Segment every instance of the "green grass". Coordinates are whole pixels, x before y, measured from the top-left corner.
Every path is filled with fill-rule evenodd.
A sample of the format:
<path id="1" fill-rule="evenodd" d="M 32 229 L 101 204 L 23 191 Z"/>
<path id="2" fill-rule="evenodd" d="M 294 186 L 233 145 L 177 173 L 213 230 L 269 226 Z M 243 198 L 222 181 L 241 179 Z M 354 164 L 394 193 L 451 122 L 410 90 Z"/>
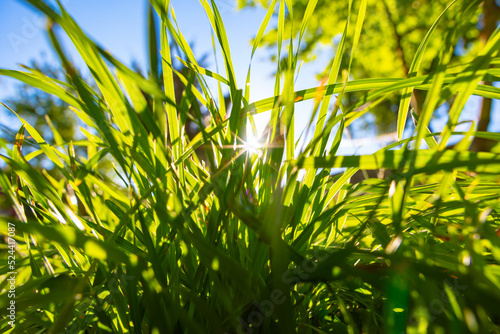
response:
<path id="1" fill-rule="evenodd" d="M 297 36 L 292 41 L 284 23 L 294 15 L 289 0 L 273 1 L 255 40 L 253 55 L 273 13 L 278 14 L 278 56 L 287 60 L 278 64 L 275 88 L 268 99 L 249 102 L 250 66 L 244 89 L 238 88 L 224 25 L 214 2 L 200 1 L 212 25 L 215 49 L 220 49 L 226 71 L 215 73 L 201 67 L 179 29 L 168 1 L 151 0 L 150 27 L 150 62 L 160 59 L 161 68 L 152 67 L 149 79 L 131 70 L 95 44 L 61 6 L 57 11 L 40 0 L 27 0 L 65 31 L 92 73 L 99 89 L 93 90 L 70 63 L 52 26 L 48 32 L 68 80 L 66 84 L 29 69 L 25 72 L 0 69 L 0 75 L 12 77 L 65 100 L 84 124 L 84 140 L 49 145 L 38 131 L 24 121 L 13 146 L 2 143 L 2 159 L 7 166 L 0 172 L 0 187 L 16 214 L 0 216 L 2 232 L 15 223 L 16 256 L 16 332 L 127 333 L 328 333 L 491 333 L 500 331 L 500 240 L 498 236 L 500 193 L 500 151 L 468 152 L 469 145 L 475 136 L 499 142 L 500 134 L 474 131 L 456 132 L 455 125 L 470 95 L 499 99 L 500 88 L 481 85 L 482 81 L 496 81 L 500 75 L 500 33 L 497 29 L 479 55 L 462 64 L 451 66 L 450 57 L 461 35 L 460 22 L 474 14 L 479 1 L 466 5 L 457 0 L 446 9 L 456 14 L 457 22 L 436 21 L 416 53 L 408 78 L 369 78 L 349 80 L 349 71 L 362 30 L 366 1 L 350 7 L 342 37 L 327 81 L 318 87 L 296 92 L 294 86 L 300 40 L 317 1 L 310 1 Z M 398 127 L 399 141 L 369 156 L 337 156 L 345 128 L 393 94 L 401 97 Z M 294 140 L 294 107 L 303 100 L 313 100 L 312 137 L 300 152 Z M 435 72 L 418 73 L 420 62 L 436 25 L 449 25 Z M 246 123 L 253 124 L 252 115 L 270 110 L 270 128 L 262 140 L 261 155 L 251 153 L 245 145 Z M 176 43 L 183 54 L 183 64 L 196 72 L 197 82 L 183 77 L 187 88 L 180 100 L 175 101 L 170 43 Z M 428 92 L 422 113 L 413 117 L 415 131 L 410 138 L 402 139 L 409 106 L 409 97 L 414 87 Z M 449 123 L 438 133 L 431 133 L 427 127 L 436 108 L 453 95 Z M 8 247 L 4 242 L 0 262 L 0 309 L 8 307 Z M 356 171 L 381 168 L 393 170 L 390 178 L 351 183 L 350 178 Z M 29 161 L 42 154 L 53 163 L 56 175 L 34 169 Z M 188 118 L 200 124 L 201 132 L 191 141 L 183 129 Z M 24 156 L 22 146 L 27 134 L 39 144 L 36 151 Z M 344 105 L 342 95 L 353 92 L 365 94 L 355 105 Z M 7 317 L 1 316 L 0 333 L 12 331 Z M 153 20 L 160 17 L 159 55 Z M 206 150 L 208 162 L 202 163 L 195 153 L 200 147 Z M 203 125 L 201 111 L 206 109 L 211 117 L 209 126 Z M 448 149 L 450 135 L 460 136 L 461 142 Z M 229 90 L 231 105 L 224 104 L 223 89 Z M 75 147 L 86 147 L 87 155 L 75 155 Z M 219 91 L 212 92 L 207 82 L 215 79 Z M 101 169 L 105 161 L 113 162 L 113 171 Z M 346 168 L 342 174 L 331 176 L 332 168 Z M 336 96 L 333 112 L 329 112 L 330 99 Z M 354 8 L 358 11 L 354 23 L 349 19 Z"/>

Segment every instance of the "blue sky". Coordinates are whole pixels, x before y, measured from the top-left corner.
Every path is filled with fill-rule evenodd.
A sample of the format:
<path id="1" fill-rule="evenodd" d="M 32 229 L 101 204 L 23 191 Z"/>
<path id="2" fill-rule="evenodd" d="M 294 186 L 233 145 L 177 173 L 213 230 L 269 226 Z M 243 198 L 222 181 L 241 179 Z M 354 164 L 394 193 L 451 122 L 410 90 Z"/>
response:
<path id="1" fill-rule="evenodd" d="M 128 65 L 136 60 L 144 70 L 147 64 L 146 53 L 146 15 L 147 9 L 145 0 L 106 0 L 102 1 L 88 0 L 84 2 L 77 0 L 63 0 L 62 2 L 66 9 L 91 37 L 120 60 Z M 32 59 L 45 59 L 49 62 L 58 64 L 50 47 L 45 32 L 45 18 L 20 0 L 0 0 L 0 68 L 16 69 L 18 64 L 29 64 Z M 246 77 L 251 51 L 251 40 L 255 35 L 265 15 L 265 10 L 259 7 L 242 10 L 236 10 L 235 0 L 215 0 L 223 19 L 230 45 L 238 83 L 243 86 Z M 208 67 L 215 70 L 210 33 L 211 27 L 198 0 L 172 0 L 171 4 L 174 8 L 180 29 L 188 42 L 192 43 L 196 57 L 208 55 Z M 267 50 L 258 50 L 253 60 L 252 81 L 252 100 L 268 97 L 273 88 L 272 73 L 276 66 L 269 61 L 269 54 Z M 322 68 L 333 54 L 331 50 L 323 55 L 315 65 L 305 64 L 297 81 L 298 89 L 307 88 L 318 85 L 314 74 Z M 0 99 L 12 92 L 12 80 L 6 85 L 7 79 L 0 78 Z M 72 51 L 73 61 L 81 68 L 86 67 L 68 41 L 65 46 Z M 218 54 L 219 62 L 223 58 Z M 270 27 L 275 23 L 271 20 Z M 222 72 L 224 67 L 220 62 Z"/>
<path id="2" fill-rule="evenodd" d="M 133 61 L 139 63 L 144 72 L 147 66 L 147 5 L 145 0 L 104 1 L 90 0 L 84 2 L 77 0 L 62 0 L 62 4 L 81 26 L 86 33 L 120 60 L 130 66 Z M 18 69 L 18 64 L 28 65 L 33 59 L 46 61 L 54 64 L 58 62 L 49 44 L 45 31 L 46 22 L 43 16 L 19 0 L 0 0 L 0 68 Z M 245 83 L 251 52 L 251 39 L 255 36 L 266 13 L 264 9 L 257 7 L 238 11 L 234 0 L 215 0 L 225 25 L 231 50 L 238 85 L 242 87 Z M 207 65 L 212 71 L 216 69 L 212 48 L 210 24 L 203 9 L 198 0 L 172 0 L 171 4 L 175 11 L 179 27 L 187 41 L 191 43 L 196 57 L 208 55 Z M 272 96 L 274 84 L 273 72 L 276 66 L 269 61 L 269 50 L 263 49 L 256 52 L 252 61 L 251 102 Z M 332 47 L 323 51 L 314 64 L 303 64 L 297 82 L 296 89 L 309 88 L 318 85 L 315 74 L 322 69 L 333 55 Z M 15 93 L 15 81 L 0 76 L 0 100 Z M 310 103 L 299 103 L 297 109 L 297 117 L 296 121 L 299 126 L 307 123 L 312 107 Z M 85 69 L 85 65 L 67 39 L 64 47 L 71 52 L 73 62 L 81 69 Z M 264 115 L 256 118 L 257 125 L 263 127 L 268 117 Z M 224 71 L 220 52 L 217 56 L 220 71 Z M 296 131 L 297 139 L 301 131 Z M 275 24 L 272 18 L 270 26 Z"/>
<path id="3" fill-rule="evenodd" d="M 147 65 L 146 52 L 146 15 L 147 11 L 146 0 L 86 0 L 62 0 L 63 5 L 89 35 L 121 61 L 128 65 L 135 61 L 145 70 Z M 57 61 L 49 45 L 45 32 L 45 18 L 19 0 L 0 0 L 0 64 L 0 68 L 17 69 L 17 64 L 28 64 L 35 59 L 57 64 Z M 215 0 L 224 21 L 232 54 L 237 80 L 240 87 L 244 84 L 250 59 L 251 49 L 250 41 L 255 35 L 265 15 L 265 10 L 258 8 L 236 10 L 235 0 Z M 207 66 L 215 72 L 215 63 L 213 59 L 210 26 L 203 9 L 198 0 L 172 0 L 171 4 L 174 8 L 179 26 L 186 39 L 192 44 L 196 57 L 208 55 Z M 250 101 L 254 101 L 271 96 L 275 79 L 271 76 L 275 67 L 269 60 L 269 50 L 257 50 L 253 60 Z M 296 90 L 319 85 L 314 74 L 324 67 L 333 55 L 332 47 L 326 46 L 313 64 L 303 64 L 296 82 Z M 312 105 L 298 102 L 296 112 L 296 137 L 298 138 L 303 127 L 308 121 Z M 15 93 L 15 81 L 0 76 L 0 101 Z M 372 141 L 366 141 L 345 150 L 345 154 L 356 153 L 366 153 L 375 149 Z M 70 52 L 75 63 L 81 70 L 86 67 L 68 41 L 64 44 Z M 500 114 L 497 102 L 491 130 L 500 131 Z M 479 102 L 478 98 L 473 98 L 468 109 L 468 118 L 473 118 Z M 433 128 L 438 129 L 442 128 L 443 119 L 433 121 Z M 263 124 L 267 117 L 263 116 L 257 122 Z M 219 69 L 223 70 L 224 66 L 220 64 Z M 272 21 L 269 25 L 273 26 L 276 22 Z M 218 60 L 222 59 L 219 53 Z"/>
<path id="4" fill-rule="evenodd" d="M 107 0 L 102 1 L 90 0 L 86 1 L 72 0 L 61 1 L 68 11 L 90 36 L 119 59 L 129 65 L 135 60 L 145 68 L 146 64 L 146 1 L 140 0 L 113 1 Z M 1 0 L 0 5 L 0 68 L 16 68 L 18 63 L 27 64 L 33 59 L 45 59 L 50 62 L 56 62 L 45 35 L 45 19 L 19 0 Z M 251 50 L 249 41 L 257 30 L 265 14 L 264 10 L 258 8 L 241 11 L 236 10 L 233 0 L 220 0 L 216 2 L 223 17 L 232 49 L 235 66 L 238 78 L 244 80 Z M 210 25 L 199 2 L 195 0 L 172 0 L 172 5 L 176 13 L 181 30 L 188 41 L 194 45 L 195 54 L 199 57 L 206 53 L 211 52 Z M 266 56 L 261 54 L 259 70 L 263 74 L 269 75 L 272 70 L 271 63 L 262 61 Z M 6 86 L 2 77 L 0 98 L 11 92 L 11 84 Z M 84 65 L 74 52 L 73 60 L 83 69 Z M 65 43 L 68 48 L 70 43 Z"/>

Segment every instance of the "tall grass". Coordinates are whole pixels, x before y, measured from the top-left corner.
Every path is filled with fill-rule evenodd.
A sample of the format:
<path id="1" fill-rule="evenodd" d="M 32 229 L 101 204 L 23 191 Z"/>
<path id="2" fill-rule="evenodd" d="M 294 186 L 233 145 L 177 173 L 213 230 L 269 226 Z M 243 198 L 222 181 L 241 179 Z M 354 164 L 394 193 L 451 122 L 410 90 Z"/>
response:
<path id="1" fill-rule="evenodd" d="M 467 131 L 458 133 L 455 128 L 466 101 L 473 95 L 499 99 L 500 89 L 480 83 L 499 80 L 500 33 L 497 29 L 479 55 L 460 65 L 450 66 L 451 55 L 461 36 L 461 23 L 471 19 L 480 1 L 453 1 L 446 10 L 456 16 L 454 22 L 437 19 L 415 55 L 409 78 L 367 78 L 350 80 L 349 72 L 362 31 L 367 0 L 349 1 L 350 7 L 329 77 L 324 85 L 297 92 L 294 87 L 299 45 L 317 1 L 310 1 L 297 37 L 285 30 L 285 21 L 294 16 L 291 1 L 273 0 L 255 40 L 254 53 L 273 13 L 278 15 L 278 59 L 275 88 L 268 99 L 249 102 L 250 67 L 245 87 L 238 87 L 225 28 L 214 1 L 199 0 L 212 26 L 216 48 L 222 52 L 225 70 L 218 74 L 201 67 L 180 30 L 168 1 L 151 0 L 151 19 L 160 18 L 159 48 L 154 24 L 150 24 L 150 58 L 153 65 L 148 79 L 126 67 L 89 38 L 61 6 L 56 10 L 41 0 L 27 0 L 52 21 L 48 33 L 68 81 L 60 82 L 30 68 L 26 72 L 1 69 L 0 75 L 12 77 L 54 95 L 67 103 L 86 126 L 80 129 L 87 139 L 49 145 L 38 131 L 24 121 L 12 146 L 4 145 L 1 157 L 7 166 L 0 174 L 0 186 L 16 213 L 0 217 L 3 232 L 13 222 L 16 230 L 16 332 L 133 333 L 404 333 L 490 333 L 500 331 L 500 240 L 498 236 L 500 193 L 500 154 L 492 152 L 468 152 L 473 136 L 499 141 L 498 133 Z M 398 126 L 400 140 L 371 155 L 341 156 L 337 154 L 346 127 L 391 95 L 402 95 Z M 313 135 L 301 151 L 295 142 L 294 106 L 304 100 L 315 101 L 310 125 Z M 68 59 L 53 26 L 60 26 L 83 58 L 98 85 L 98 91 L 87 85 Z M 435 72 L 419 73 L 420 60 L 437 24 L 448 26 Z M 173 77 L 172 42 L 182 51 L 183 64 L 196 72 L 198 85 L 181 76 L 187 88 L 179 101 L 175 99 Z M 271 112 L 271 122 L 259 145 L 250 147 L 245 139 L 247 122 L 254 114 Z M 421 115 L 412 114 L 414 133 L 403 139 L 411 92 L 414 88 L 428 92 Z M 430 133 L 428 126 L 435 109 L 453 96 L 449 120 L 440 133 Z M 388 179 L 367 179 L 354 185 L 349 179 L 358 171 L 384 168 L 394 171 Z M 0 308 L 4 311 L 10 302 L 6 291 L 8 274 L 6 246 L 2 251 Z M 47 156 L 59 173 L 59 179 L 31 167 L 30 160 L 39 155 Z M 183 128 L 188 118 L 200 125 L 200 133 L 190 141 Z M 364 92 L 364 98 L 354 105 L 344 106 L 342 97 L 349 92 Z M 27 134 L 39 144 L 37 151 L 24 156 L 22 146 Z M 105 161 L 113 161 L 113 176 L 99 167 Z M 0 332 L 10 332 L 9 319 L 2 315 Z M 199 161 L 196 152 L 200 147 L 207 151 L 207 163 Z M 452 149 L 448 144 L 452 134 L 462 138 Z M 74 154 L 78 145 L 87 149 L 86 157 Z M 202 109 L 210 114 L 210 125 L 202 122 Z M 218 90 L 211 92 L 209 80 L 217 80 Z M 228 88 L 231 103 L 226 106 L 223 91 Z M 333 168 L 345 168 L 341 174 L 332 174 Z"/>

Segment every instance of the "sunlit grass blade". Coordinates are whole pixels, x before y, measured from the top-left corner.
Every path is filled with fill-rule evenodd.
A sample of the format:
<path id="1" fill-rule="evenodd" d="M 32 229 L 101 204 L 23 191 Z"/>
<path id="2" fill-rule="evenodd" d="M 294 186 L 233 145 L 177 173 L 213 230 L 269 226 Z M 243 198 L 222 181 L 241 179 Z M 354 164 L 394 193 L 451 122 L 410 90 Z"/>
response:
<path id="1" fill-rule="evenodd" d="M 417 157 L 415 160 L 414 169 L 411 174 L 426 173 L 432 173 L 441 170 L 467 169 L 480 171 L 484 173 L 494 173 L 500 161 L 500 157 L 498 154 L 486 152 L 462 152 L 450 150 L 443 152 L 437 151 L 423 150 L 415 153 Z M 401 165 L 405 167 L 405 150 L 391 151 L 377 152 L 372 155 L 350 156 L 305 157 L 295 163 L 298 168 L 331 168 L 354 167 L 365 169 L 379 169 L 383 168 L 394 169 L 398 169 Z"/>
<path id="2" fill-rule="evenodd" d="M 441 20 L 448 10 L 456 1 L 454 1 L 449 3 L 447 7 L 443 11 L 434 22 L 430 29 L 428 31 L 420 45 L 414 57 L 409 69 L 408 77 L 412 77 L 417 76 L 424 55 L 427 47 L 435 31 Z M 411 96 L 413 87 L 409 87 L 404 89 L 403 88 L 402 96 L 399 107 L 397 130 L 398 132 L 398 137 L 401 141 L 403 134 L 404 128 L 406 124 L 408 109 L 410 105 Z"/>
<path id="3" fill-rule="evenodd" d="M 250 57 L 249 66 L 245 83 L 244 96 L 245 100 L 249 102 L 250 96 L 250 78 L 252 61 L 255 53 L 260 43 L 272 16 L 273 15 L 277 0 L 272 0 L 267 11 L 264 19 L 260 26 L 258 31 L 254 39 L 252 50 Z"/>

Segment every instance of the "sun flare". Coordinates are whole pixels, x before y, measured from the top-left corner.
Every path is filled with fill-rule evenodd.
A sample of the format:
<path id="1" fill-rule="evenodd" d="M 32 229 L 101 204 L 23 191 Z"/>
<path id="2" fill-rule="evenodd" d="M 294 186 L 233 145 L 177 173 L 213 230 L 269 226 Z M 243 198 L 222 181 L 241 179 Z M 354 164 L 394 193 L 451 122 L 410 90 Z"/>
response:
<path id="1" fill-rule="evenodd" d="M 249 132 L 251 133 L 247 133 L 246 141 L 244 143 L 244 147 L 247 152 L 251 154 L 255 154 L 261 157 L 263 153 L 262 149 L 264 145 L 263 144 L 260 137 L 256 136 L 253 133 Z"/>

